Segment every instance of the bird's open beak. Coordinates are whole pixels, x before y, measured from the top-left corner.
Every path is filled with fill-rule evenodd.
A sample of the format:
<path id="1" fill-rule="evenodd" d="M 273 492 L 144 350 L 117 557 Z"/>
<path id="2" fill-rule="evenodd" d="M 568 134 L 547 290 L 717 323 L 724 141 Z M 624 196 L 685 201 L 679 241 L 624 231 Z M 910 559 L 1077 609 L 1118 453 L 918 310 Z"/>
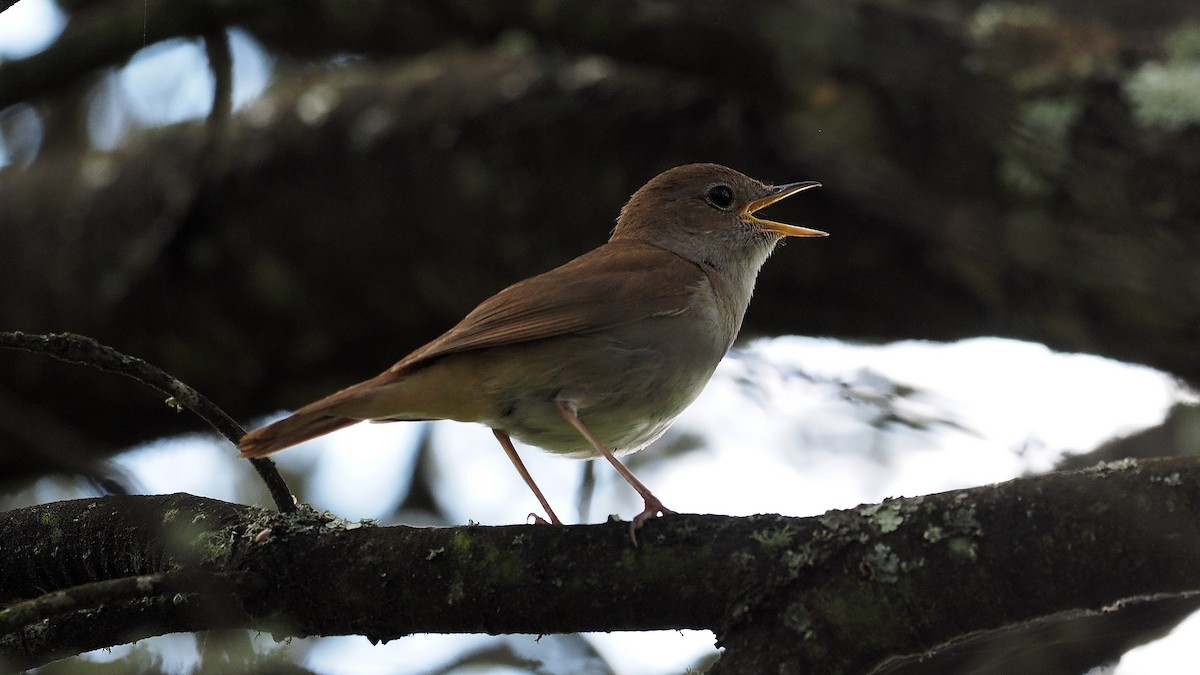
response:
<path id="1" fill-rule="evenodd" d="M 744 206 L 740 213 L 742 217 L 756 224 L 764 231 L 784 236 L 807 237 L 814 237 L 829 236 L 826 232 L 814 229 L 781 223 L 759 218 L 754 214 L 759 210 L 800 192 L 813 188 L 820 187 L 821 183 L 814 181 L 806 181 L 772 187 L 769 195 L 750 202 Z"/>

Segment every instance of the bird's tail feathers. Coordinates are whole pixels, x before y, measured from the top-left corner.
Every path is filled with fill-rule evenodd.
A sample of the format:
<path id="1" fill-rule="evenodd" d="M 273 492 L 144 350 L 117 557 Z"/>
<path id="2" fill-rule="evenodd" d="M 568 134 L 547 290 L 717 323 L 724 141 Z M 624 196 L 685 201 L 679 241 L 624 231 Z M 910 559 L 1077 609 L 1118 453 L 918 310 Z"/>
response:
<path id="1" fill-rule="evenodd" d="M 361 420 L 325 414 L 326 413 L 314 411 L 306 413 L 298 412 L 288 417 L 250 432 L 237 443 L 242 458 L 256 458 L 265 456 L 356 423 Z"/>
<path id="2" fill-rule="evenodd" d="M 356 417 L 355 404 L 371 395 L 381 383 L 395 378 L 386 374 L 352 386 L 298 409 L 290 416 L 250 432 L 237 443 L 242 458 L 262 457 L 373 417 L 369 413 Z"/>

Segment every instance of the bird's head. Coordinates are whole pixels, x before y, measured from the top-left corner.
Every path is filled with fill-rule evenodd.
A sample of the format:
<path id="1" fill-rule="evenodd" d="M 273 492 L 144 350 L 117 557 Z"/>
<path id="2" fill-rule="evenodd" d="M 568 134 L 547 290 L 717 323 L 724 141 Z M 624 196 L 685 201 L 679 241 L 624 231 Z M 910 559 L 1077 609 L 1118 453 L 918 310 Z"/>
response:
<path id="1" fill-rule="evenodd" d="M 760 218 L 757 213 L 771 204 L 808 189 L 820 186 L 818 182 L 808 181 L 776 186 L 767 185 L 730 168 L 715 164 L 690 164 L 671 169 L 658 175 L 633 194 L 621 211 L 611 240 L 630 239 L 644 241 L 663 248 L 695 262 L 708 264 L 719 269 L 735 263 L 740 266 L 751 265 L 756 271 L 782 237 L 820 237 L 828 235 L 822 231 Z"/>

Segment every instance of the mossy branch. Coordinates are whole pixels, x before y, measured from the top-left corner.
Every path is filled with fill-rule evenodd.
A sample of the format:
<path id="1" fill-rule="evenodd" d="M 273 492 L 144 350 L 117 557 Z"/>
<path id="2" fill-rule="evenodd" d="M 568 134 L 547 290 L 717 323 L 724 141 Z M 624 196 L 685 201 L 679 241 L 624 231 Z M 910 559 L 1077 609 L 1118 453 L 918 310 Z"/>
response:
<path id="1" fill-rule="evenodd" d="M 622 522 L 564 527 L 537 525 L 440 528 L 385 527 L 341 521 L 308 509 L 284 515 L 187 495 L 100 498 L 35 506 L 0 515 L 0 541 L 13 544 L 0 575 L 0 601 L 16 606 L 22 626 L 0 635 L 0 662 L 23 667 L 43 662 L 52 654 L 33 638 L 50 631 L 64 637 L 85 615 L 92 630 L 129 639 L 167 632 L 247 626 L 282 636 L 362 634 L 380 641 L 418 632 L 555 633 L 604 630 L 712 629 L 726 651 L 712 672 L 905 672 L 904 665 L 957 664 L 937 672 L 958 672 L 970 664 L 1014 658 L 1003 641 L 1021 640 L 1021 652 L 1060 648 L 1065 630 L 1087 659 L 1113 659 L 1147 631 L 1145 622 L 1130 623 L 1150 608 L 1163 620 L 1197 607 L 1200 588 L 1200 465 L 1191 458 L 1124 463 L 1024 478 L 993 486 L 883 502 L 808 518 L 677 515 L 648 522 L 635 549 Z M 183 571 L 211 574 L 213 594 L 225 599 L 201 612 L 153 592 L 154 622 L 137 621 L 128 611 L 135 599 L 102 586 L 95 607 L 85 610 L 86 592 L 64 607 L 54 592 L 107 579 Z M 108 558 L 103 575 L 85 561 Z M 94 619 L 108 616 L 124 633 Z"/>

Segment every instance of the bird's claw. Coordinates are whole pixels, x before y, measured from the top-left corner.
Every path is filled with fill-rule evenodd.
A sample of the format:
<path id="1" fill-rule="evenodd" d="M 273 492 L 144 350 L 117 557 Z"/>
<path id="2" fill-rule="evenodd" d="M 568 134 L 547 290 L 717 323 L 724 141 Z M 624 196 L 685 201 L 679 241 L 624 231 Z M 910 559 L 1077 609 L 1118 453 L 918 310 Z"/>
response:
<path id="1" fill-rule="evenodd" d="M 629 529 L 630 539 L 636 548 L 638 544 L 636 533 L 646 522 L 662 515 L 675 515 L 675 512 L 665 507 L 657 498 L 652 497 L 645 500 L 645 505 L 644 510 L 633 518 L 630 523 Z"/>
<path id="2" fill-rule="evenodd" d="M 532 520 L 532 524 L 537 525 L 562 525 L 561 521 L 558 520 L 557 517 L 551 514 L 551 520 L 546 520 L 536 513 L 530 512 L 527 517 L 527 520 Z"/>

